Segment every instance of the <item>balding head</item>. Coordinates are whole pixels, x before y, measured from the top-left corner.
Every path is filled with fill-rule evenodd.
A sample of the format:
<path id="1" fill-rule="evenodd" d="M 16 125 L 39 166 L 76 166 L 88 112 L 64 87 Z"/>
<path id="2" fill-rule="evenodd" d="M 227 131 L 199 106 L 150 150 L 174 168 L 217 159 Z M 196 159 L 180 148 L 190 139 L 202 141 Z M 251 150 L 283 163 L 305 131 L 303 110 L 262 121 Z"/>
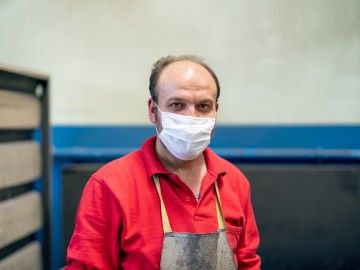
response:
<path id="1" fill-rule="evenodd" d="M 204 71 L 209 73 L 216 87 L 216 101 L 219 97 L 220 93 L 220 87 L 219 82 L 216 75 L 212 69 L 200 58 L 196 56 L 192 55 L 184 55 L 180 56 L 168 56 L 160 59 L 154 63 L 153 67 L 149 81 L 149 88 L 150 94 L 152 99 L 156 102 L 158 101 L 158 93 L 159 80 L 164 70 L 172 64 L 178 62 L 191 62 L 196 64 L 202 67 Z"/>

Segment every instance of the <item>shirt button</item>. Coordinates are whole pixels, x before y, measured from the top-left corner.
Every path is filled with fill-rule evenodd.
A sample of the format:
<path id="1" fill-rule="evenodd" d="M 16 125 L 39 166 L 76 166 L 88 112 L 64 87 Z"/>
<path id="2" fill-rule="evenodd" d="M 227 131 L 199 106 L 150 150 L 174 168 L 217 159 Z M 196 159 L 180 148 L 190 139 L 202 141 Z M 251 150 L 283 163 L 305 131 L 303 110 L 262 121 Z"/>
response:
<path id="1" fill-rule="evenodd" d="M 186 202 L 190 202 L 191 200 L 192 199 L 188 196 L 186 196 L 185 199 Z"/>

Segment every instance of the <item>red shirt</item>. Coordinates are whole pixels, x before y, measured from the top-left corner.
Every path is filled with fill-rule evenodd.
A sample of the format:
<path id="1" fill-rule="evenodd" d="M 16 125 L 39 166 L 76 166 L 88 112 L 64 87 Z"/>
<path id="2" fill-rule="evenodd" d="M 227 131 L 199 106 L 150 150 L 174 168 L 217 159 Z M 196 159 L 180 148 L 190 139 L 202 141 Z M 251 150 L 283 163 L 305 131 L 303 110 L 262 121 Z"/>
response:
<path id="1" fill-rule="evenodd" d="M 201 185 L 199 203 L 190 188 L 175 175 L 166 170 L 157 157 L 155 150 L 155 136 L 145 141 L 141 149 L 107 164 L 92 175 L 83 191 L 76 217 L 75 229 L 68 248 L 67 258 L 68 266 L 64 269 L 159 269 L 163 238 L 163 231 L 161 219 L 160 202 L 152 176 L 156 174 L 160 174 L 161 191 L 168 215 L 171 227 L 174 232 L 185 232 L 202 233 L 213 232 L 218 229 L 215 200 L 214 181 L 218 181 L 223 212 L 226 224 L 227 236 L 237 264 L 239 269 L 260 269 L 260 258 L 256 253 L 259 242 L 259 236 L 251 204 L 249 183 L 246 178 L 235 166 L 218 156 L 208 148 L 204 151 L 207 171 Z"/>

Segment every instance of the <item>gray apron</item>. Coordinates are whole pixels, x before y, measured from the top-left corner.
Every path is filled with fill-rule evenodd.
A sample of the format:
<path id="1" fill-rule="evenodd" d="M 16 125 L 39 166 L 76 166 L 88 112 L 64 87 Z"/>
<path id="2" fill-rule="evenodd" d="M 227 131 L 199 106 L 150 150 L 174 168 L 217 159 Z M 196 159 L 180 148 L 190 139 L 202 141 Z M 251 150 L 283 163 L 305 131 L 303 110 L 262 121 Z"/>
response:
<path id="1" fill-rule="evenodd" d="M 206 270 L 232 270 L 236 269 L 232 251 L 231 250 L 226 237 L 225 223 L 221 208 L 220 198 L 217 184 L 215 181 L 216 202 L 216 206 L 218 225 L 218 231 L 211 233 L 182 233 L 172 232 L 165 206 L 162 198 L 158 174 L 153 177 L 160 200 L 161 206 L 161 212 L 164 235 L 160 266 L 160 270 Z"/>

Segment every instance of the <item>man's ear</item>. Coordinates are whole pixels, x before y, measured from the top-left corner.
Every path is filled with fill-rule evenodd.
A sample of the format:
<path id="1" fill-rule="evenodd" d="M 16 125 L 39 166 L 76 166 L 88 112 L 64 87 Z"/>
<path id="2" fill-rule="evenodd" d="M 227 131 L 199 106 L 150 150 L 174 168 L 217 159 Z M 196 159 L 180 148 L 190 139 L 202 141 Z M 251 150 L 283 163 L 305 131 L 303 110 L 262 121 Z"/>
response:
<path id="1" fill-rule="evenodd" d="M 156 122 L 156 105 L 153 99 L 149 98 L 148 101 L 148 116 L 151 123 L 155 124 Z"/>
<path id="2" fill-rule="evenodd" d="M 215 106 L 216 113 L 218 111 L 219 105 L 217 101 L 216 104 L 216 108 Z"/>

